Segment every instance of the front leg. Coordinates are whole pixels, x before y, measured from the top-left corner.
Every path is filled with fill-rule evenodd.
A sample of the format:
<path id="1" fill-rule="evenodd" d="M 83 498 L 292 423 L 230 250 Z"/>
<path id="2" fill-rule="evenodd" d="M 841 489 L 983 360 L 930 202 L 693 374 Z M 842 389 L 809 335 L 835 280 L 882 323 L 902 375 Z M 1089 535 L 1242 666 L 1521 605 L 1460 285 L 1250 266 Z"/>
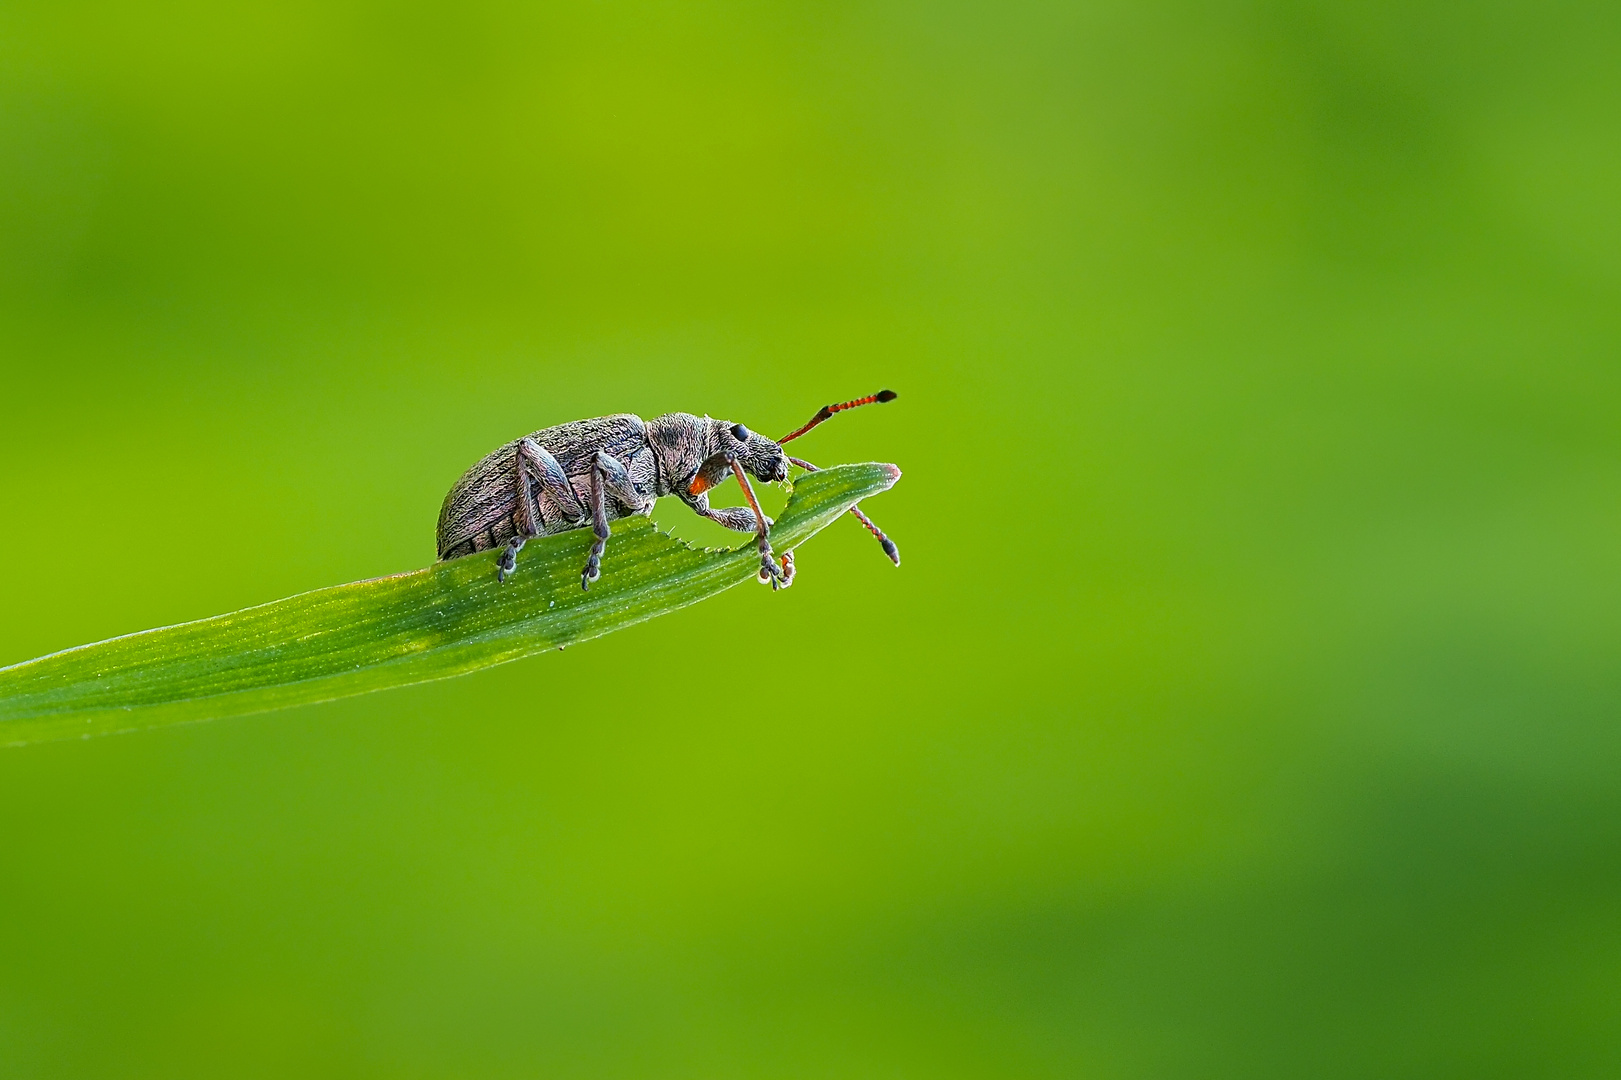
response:
<path id="1" fill-rule="evenodd" d="M 707 493 L 701 493 L 695 496 L 688 495 L 683 498 L 694 512 L 730 530 L 750 533 L 757 532 L 758 524 L 751 509 L 747 507 L 711 508 Z M 766 523 L 768 527 L 773 523 L 768 517 Z"/>
<path id="2" fill-rule="evenodd" d="M 695 513 L 734 531 L 757 533 L 759 526 L 753 510 L 747 507 L 710 508 L 707 493 L 701 493 L 695 496 L 687 495 L 683 499 Z M 780 587 L 788 587 L 793 582 L 794 566 L 792 552 L 785 552 L 778 558 L 781 568 Z M 773 576 L 762 567 L 759 578 L 762 583 L 771 580 Z M 768 529 L 775 523 L 767 516 L 764 523 Z"/>
<path id="3" fill-rule="evenodd" d="M 783 567 L 778 567 L 769 540 L 770 522 L 761 511 L 753 490 L 739 461 L 734 458 L 729 463 L 746 497 L 757 524 L 757 545 L 761 560 L 760 577 L 761 582 L 769 580 L 774 591 L 792 583 L 791 562 L 785 558 Z"/>

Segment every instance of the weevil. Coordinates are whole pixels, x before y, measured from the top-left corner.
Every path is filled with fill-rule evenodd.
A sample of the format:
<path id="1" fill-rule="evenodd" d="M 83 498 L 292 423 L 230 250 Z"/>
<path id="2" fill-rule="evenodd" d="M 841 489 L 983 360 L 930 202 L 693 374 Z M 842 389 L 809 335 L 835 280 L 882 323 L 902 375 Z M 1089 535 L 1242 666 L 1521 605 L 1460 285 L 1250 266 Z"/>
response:
<path id="1" fill-rule="evenodd" d="M 598 578 L 613 519 L 652 512 L 656 498 L 674 493 L 697 514 L 735 531 L 755 533 L 761 562 L 757 578 L 777 589 L 793 584 L 794 563 L 791 551 L 776 557 L 770 543 L 771 520 L 762 513 L 748 476 L 767 483 L 787 481 L 789 465 L 816 472 L 811 463 L 785 454 L 783 447 L 843 410 L 896 399 L 894 391 L 884 390 L 866 397 L 822 407 L 806 424 L 774 442 L 739 423 L 675 412 L 644 421 L 634 414 L 617 414 L 544 428 L 497 449 L 470 468 L 447 493 L 437 526 L 437 555 L 443 561 L 498 547 L 497 576 L 502 583 L 515 571 L 518 553 L 530 538 L 590 527 L 595 535 L 581 578 L 583 590 Z M 707 493 L 730 473 L 736 477 L 748 506 L 712 509 Z M 899 566 L 897 546 L 855 505 L 849 511 L 877 538 L 887 556 Z"/>

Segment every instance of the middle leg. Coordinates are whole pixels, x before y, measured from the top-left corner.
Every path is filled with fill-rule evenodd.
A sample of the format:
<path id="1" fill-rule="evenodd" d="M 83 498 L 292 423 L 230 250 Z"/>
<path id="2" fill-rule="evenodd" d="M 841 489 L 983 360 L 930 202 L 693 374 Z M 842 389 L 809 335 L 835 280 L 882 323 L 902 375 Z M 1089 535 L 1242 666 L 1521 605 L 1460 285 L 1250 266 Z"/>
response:
<path id="1" fill-rule="evenodd" d="M 591 469 L 589 492 L 589 503 L 594 539 L 582 577 L 582 590 L 588 590 L 590 583 L 600 578 L 600 562 L 610 534 L 605 503 L 605 484 L 601 463 L 594 462 Z"/>
<path id="2" fill-rule="evenodd" d="M 654 500 L 638 491 L 623 463 L 606 452 L 597 451 L 591 467 L 589 495 L 591 521 L 595 537 L 582 578 L 582 589 L 589 589 L 589 583 L 600 578 L 600 562 L 610 534 L 605 501 L 610 495 L 627 510 L 633 513 L 646 513 L 651 511 Z"/>
<path id="3" fill-rule="evenodd" d="M 606 495 L 611 496 L 631 513 L 650 513 L 655 501 L 649 494 L 638 491 L 625 465 L 616 457 L 603 451 L 598 451 L 594 460 L 595 467 L 600 470 Z"/>

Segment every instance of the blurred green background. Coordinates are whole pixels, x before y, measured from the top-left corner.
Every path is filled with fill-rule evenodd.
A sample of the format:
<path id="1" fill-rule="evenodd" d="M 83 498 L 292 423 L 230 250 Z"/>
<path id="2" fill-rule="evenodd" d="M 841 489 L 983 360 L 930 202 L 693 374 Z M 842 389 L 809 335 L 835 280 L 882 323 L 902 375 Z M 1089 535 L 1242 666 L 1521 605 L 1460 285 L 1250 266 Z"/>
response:
<path id="1" fill-rule="evenodd" d="M 822 404 L 892 385 L 901 401 L 841 418 L 801 444 L 813 461 L 894 460 L 906 479 L 867 507 L 905 553 L 898 572 L 851 521 L 807 544 L 790 593 L 748 588 L 603 640 L 446 683 L 184 729 L 0 753 L 0 1072 L 9 1077 L 1589 1077 L 1621 1074 L 1621 15 L 1615 3 L 1350 3 L 1339 0 L 1029 4 L 6 3 L 0 21 L 0 662 L 429 562 L 440 498 L 471 461 L 526 430 L 611 411 L 695 410 L 785 432 Z M 658 520 L 712 542 L 678 505 Z"/>

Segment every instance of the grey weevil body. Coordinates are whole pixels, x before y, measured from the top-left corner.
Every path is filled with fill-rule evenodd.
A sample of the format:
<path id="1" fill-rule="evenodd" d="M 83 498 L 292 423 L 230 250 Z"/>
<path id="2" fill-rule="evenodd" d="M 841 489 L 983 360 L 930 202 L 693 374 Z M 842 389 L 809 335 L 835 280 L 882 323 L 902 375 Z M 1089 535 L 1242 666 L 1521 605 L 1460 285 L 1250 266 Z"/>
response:
<path id="1" fill-rule="evenodd" d="M 697 513 L 731 530 L 756 533 L 761 561 L 759 579 L 779 589 L 793 583 L 794 565 L 791 552 L 775 557 L 769 539 L 771 522 L 761 511 L 747 476 L 763 482 L 785 482 L 790 463 L 814 472 L 813 464 L 786 455 L 781 445 L 799 437 L 837 413 L 857 406 L 894 400 L 897 395 L 887 390 L 867 397 L 822 408 L 807 424 L 775 442 L 738 424 L 685 413 L 669 413 L 645 422 L 633 414 L 617 414 L 544 428 L 496 450 L 471 467 L 448 492 L 438 520 L 437 547 L 441 561 L 499 547 L 498 579 L 515 572 L 517 554 L 530 538 L 590 527 L 596 536 L 582 574 L 582 589 L 598 578 L 612 520 L 635 514 L 650 514 L 657 498 L 674 493 Z M 747 507 L 710 508 L 707 493 L 729 473 L 735 475 L 748 501 Z M 876 536 L 889 557 L 899 566 L 897 547 L 855 506 L 850 511 Z"/>

